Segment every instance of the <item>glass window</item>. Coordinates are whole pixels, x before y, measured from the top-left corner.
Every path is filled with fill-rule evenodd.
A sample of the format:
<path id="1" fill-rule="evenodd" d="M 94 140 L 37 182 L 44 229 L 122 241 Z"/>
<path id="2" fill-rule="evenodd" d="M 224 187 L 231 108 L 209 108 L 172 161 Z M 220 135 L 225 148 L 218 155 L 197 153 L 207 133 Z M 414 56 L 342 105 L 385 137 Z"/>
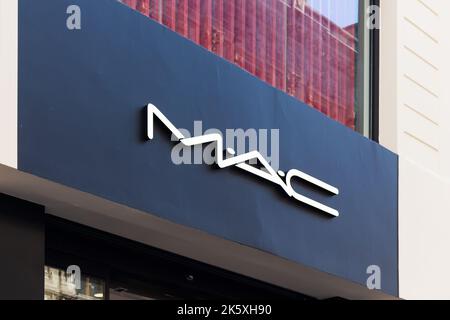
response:
<path id="1" fill-rule="evenodd" d="M 315 108 L 338 122 L 367 135 L 367 118 L 368 112 L 364 111 L 367 92 L 364 88 L 365 78 L 361 74 L 365 68 L 365 46 L 362 42 L 367 40 L 361 27 L 361 13 L 367 0 L 167 0 L 120 0 L 126 4 L 224 58 L 236 64 L 264 81 Z"/>
<path id="2" fill-rule="evenodd" d="M 44 270 L 45 280 L 44 300 L 104 300 L 105 290 L 105 283 L 103 280 L 87 276 L 81 275 L 81 285 L 79 289 L 77 289 L 75 281 L 71 277 L 67 275 L 65 270 L 45 266 Z"/>

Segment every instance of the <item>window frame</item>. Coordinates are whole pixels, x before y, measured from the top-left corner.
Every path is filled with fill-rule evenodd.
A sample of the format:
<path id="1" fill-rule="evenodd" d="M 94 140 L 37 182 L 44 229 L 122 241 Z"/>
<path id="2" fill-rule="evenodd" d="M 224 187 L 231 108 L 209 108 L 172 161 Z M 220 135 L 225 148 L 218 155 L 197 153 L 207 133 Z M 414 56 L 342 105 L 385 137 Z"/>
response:
<path id="1" fill-rule="evenodd" d="M 358 83 L 356 97 L 356 119 L 355 130 L 370 139 L 378 143 L 379 141 L 379 29 L 367 29 L 367 8 L 370 6 L 380 6 L 380 0 L 360 0 L 360 27 L 358 32 L 359 38 L 359 48 L 360 56 L 357 67 L 358 73 L 356 78 Z"/>

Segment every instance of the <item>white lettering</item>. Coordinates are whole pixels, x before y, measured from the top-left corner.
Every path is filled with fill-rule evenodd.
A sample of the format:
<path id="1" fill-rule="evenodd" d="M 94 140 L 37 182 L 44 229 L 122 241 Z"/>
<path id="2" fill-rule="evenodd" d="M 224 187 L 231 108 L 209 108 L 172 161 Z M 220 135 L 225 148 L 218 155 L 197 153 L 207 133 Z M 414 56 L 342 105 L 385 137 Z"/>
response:
<path id="1" fill-rule="evenodd" d="M 190 147 L 206 144 L 214 147 L 208 151 L 212 154 L 212 150 L 215 149 L 215 163 L 221 168 L 225 168 L 235 166 L 241 169 L 280 186 L 289 196 L 301 202 L 336 217 L 340 216 L 338 210 L 331 208 L 298 193 L 294 190 L 291 184 L 292 177 L 296 177 L 308 182 L 332 194 L 338 195 L 340 190 L 299 170 L 295 169 L 290 170 L 287 174 L 281 171 L 276 172 L 269 164 L 262 154 L 256 150 L 241 154 L 235 155 L 236 153 L 232 148 L 226 148 L 227 156 L 224 160 L 224 148 L 222 135 L 219 133 L 208 133 L 203 135 L 191 137 L 187 137 L 178 129 L 153 105 L 150 103 L 147 107 L 148 137 L 151 141 L 153 138 L 153 116 L 155 115 L 172 133 L 181 143 L 183 146 Z M 251 160 L 262 165 L 262 169 L 250 164 Z M 285 177 L 285 182 L 281 179 Z"/>

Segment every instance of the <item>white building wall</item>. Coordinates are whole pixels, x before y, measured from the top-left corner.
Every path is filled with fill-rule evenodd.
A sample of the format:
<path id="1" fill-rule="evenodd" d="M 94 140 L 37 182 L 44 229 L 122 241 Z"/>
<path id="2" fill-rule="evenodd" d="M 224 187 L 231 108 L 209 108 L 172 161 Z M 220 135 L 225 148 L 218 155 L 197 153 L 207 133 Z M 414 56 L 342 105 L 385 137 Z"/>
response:
<path id="1" fill-rule="evenodd" d="M 17 169 L 17 109 L 18 93 L 17 91 L 18 85 L 18 0 L 0 0 L 0 163 Z"/>
<path id="2" fill-rule="evenodd" d="M 380 101 L 380 143 L 399 154 L 399 279 L 400 297 L 407 299 L 450 299 L 450 278 L 447 274 L 450 270 L 450 79 L 450 30 L 446 24 L 450 19 L 450 0 L 381 0 Z"/>

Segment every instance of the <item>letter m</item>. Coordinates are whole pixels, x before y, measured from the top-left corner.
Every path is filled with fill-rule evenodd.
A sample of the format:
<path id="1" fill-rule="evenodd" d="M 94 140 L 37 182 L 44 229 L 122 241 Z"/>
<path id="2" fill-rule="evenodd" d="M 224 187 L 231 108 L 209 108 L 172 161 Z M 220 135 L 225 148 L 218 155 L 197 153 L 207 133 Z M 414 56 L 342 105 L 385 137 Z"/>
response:
<path id="1" fill-rule="evenodd" d="M 153 132 L 154 126 L 154 116 L 156 116 L 171 132 L 178 140 L 181 140 L 185 138 L 181 132 L 165 117 L 157 107 L 152 104 L 148 104 L 147 109 L 147 135 L 150 140 L 152 140 L 154 136 Z"/>

